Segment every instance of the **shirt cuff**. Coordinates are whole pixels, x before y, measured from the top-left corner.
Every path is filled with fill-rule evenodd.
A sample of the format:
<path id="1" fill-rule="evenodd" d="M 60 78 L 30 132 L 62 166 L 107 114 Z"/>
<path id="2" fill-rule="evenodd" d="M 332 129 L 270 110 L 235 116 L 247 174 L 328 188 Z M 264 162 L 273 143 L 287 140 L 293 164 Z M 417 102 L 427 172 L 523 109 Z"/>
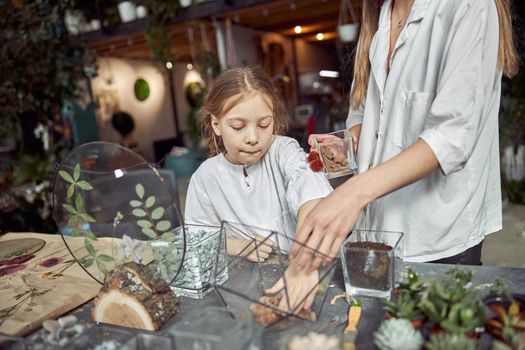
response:
<path id="1" fill-rule="evenodd" d="M 446 175 L 463 169 L 465 162 L 458 154 L 457 150 L 450 150 L 454 147 L 445 137 L 435 130 L 430 129 L 423 131 L 419 138 L 427 143 L 435 155 L 439 163 L 442 172 Z"/>

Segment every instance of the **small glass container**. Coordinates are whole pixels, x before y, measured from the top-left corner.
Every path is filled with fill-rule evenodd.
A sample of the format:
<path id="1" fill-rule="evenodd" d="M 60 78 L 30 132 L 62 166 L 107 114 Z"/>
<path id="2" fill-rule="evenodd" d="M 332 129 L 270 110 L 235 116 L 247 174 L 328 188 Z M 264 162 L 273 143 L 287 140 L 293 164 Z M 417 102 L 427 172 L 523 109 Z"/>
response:
<path id="1" fill-rule="evenodd" d="M 175 244 L 175 255 L 183 260 L 182 267 L 171 286 L 172 290 L 178 295 L 197 299 L 201 299 L 211 292 L 213 284 L 220 285 L 228 279 L 228 274 L 224 235 L 221 227 L 197 225 L 185 225 L 186 238 L 186 244 Z M 214 273 L 217 267 L 222 272 L 216 275 Z M 183 235 L 177 234 L 176 237 L 183 237 Z M 182 229 L 178 228 L 175 231 Z"/>
<path id="2" fill-rule="evenodd" d="M 173 342 L 171 336 L 163 335 L 152 333 L 139 333 L 136 338 L 136 341 L 138 350 L 156 350 L 173 349 Z"/>
<path id="3" fill-rule="evenodd" d="M 324 166 L 323 171 L 327 179 L 335 178 L 348 175 L 353 175 L 358 171 L 353 139 L 348 130 L 345 129 L 327 134 L 320 135 L 315 138 L 315 146 Z"/>
<path id="4" fill-rule="evenodd" d="M 168 330 L 173 336 L 174 344 L 176 349 L 195 349 L 218 350 L 239 350 L 250 349 L 260 343 L 261 332 L 258 332 L 255 324 L 253 315 L 247 310 L 243 310 L 236 308 L 228 308 L 213 306 L 207 306 L 196 310 L 191 314 L 178 322 Z"/>
<path id="5" fill-rule="evenodd" d="M 403 232 L 354 230 L 341 247 L 341 256 L 346 292 L 353 296 L 359 295 L 364 296 L 369 296 L 390 299 L 396 283 L 401 276 L 403 260 Z"/>
<path id="6" fill-rule="evenodd" d="M 81 336 L 66 347 L 69 349 L 73 350 L 98 349 L 96 350 L 109 349 L 134 350 L 137 348 L 135 334 L 131 331 L 127 329 L 119 327 L 98 324 L 91 327 Z"/>

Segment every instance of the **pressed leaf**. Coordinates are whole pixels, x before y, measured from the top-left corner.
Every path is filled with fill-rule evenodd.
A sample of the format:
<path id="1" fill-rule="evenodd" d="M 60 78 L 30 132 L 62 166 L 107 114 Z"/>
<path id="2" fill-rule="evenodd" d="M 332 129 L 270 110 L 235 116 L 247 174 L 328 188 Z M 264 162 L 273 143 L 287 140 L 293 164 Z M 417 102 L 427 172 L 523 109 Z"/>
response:
<path id="1" fill-rule="evenodd" d="M 137 217 L 144 217 L 148 214 L 142 209 L 138 208 L 134 209 L 133 208 L 132 214 Z"/>
<path id="2" fill-rule="evenodd" d="M 80 194 L 78 193 L 76 197 L 75 205 L 76 207 L 77 212 L 82 212 L 84 208 L 83 201 L 83 200 Z"/>
<path id="3" fill-rule="evenodd" d="M 132 200 L 129 202 L 130 206 L 134 207 L 138 207 L 141 206 L 142 203 L 140 201 L 136 200 Z"/>
<path id="4" fill-rule="evenodd" d="M 92 232 L 88 230 L 83 230 L 82 232 L 81 230 L 81 235 L 82 235 L 93 240 L 98 240 L 95 234 Z"/>
<path id="5" fill-rule="evenodd" d="M 136 185 L 135 189 L 137 194 L 140 199 L 142 199 L 144 195 L 144 189 L 143 185 L 139 183 L 139 184 Z"/>
<path id="6" fill-rule="evenodd" d="M 150 228 L 142 228 L 142 232 L 147 236 L 150 238 L 155 239 L 157 238 L 155 231 Z"/>
<path id="7" fill-rule="evenodd" d="M 70 174 L 63 170 L 60 170 L 59 173 L 60 176 L 67 182 L 71 184 L 74 184 L 75 182 L 73 178 L 72 178 Z"/>
<path id="8" fill-rule="evenodd" d="M 79 219 L 78 216 L 74 215 L 72 215 L 69 219 L 67 225 L 69 227 L 76 227 L 78 223 Z"/>
<path id="9" fill-rule="evenodd" d="M 154 204 L 156 199 L 155 196 L 149 196 L 146 201 L 145 206 L 146 204 L 146 208 L 151 208 Z"/>
<path id="10" fill-rule="evenodd" d="M 95 218 L 94 218 L 90 215 L 86 213 L 80 213 L 79 215 L 87 222 L 93 223 L 96 222 Z"/>
<path id="11" fill-rule="evenodd" d="M 67 191 L 67 198 L 70 199 L 71 199 L 74 194 L 75 188 L 75 184 L 70 184 Z"/>
<path id="12" fill-rule="evenodd" d="M 107 273 L 108 272 L 106 267 L 104 263 L 101 261 L 97 259 L 96 262 L 97 266 L 99 270 L 102 274 L 106 275 Z"/>
<path id="13" fill-rule="evenodd" d="M 90 256 L 95 257 L 96 257 L 96 252 L 94 247 L 92 243 L 86 238 L 84 241 L 86 248 Z"/>
<path id="14" fill-rule="evenodd" d="M 77 163 L 74 169 L 73 178 L 76 183 L 79 179 L 80 175 L 80 165 Z"/>
<path id="15" fill-rule="evenodd" d="M 111 256 L 105 254 L 101 254 L 97 256 L 97 260 L 98 259 L 105 262 L 110 262 L 114 260 Z"/>
<path id="16" fill-rule="evenodd" d="M 160 219 L 163 215 L 165 210 L 161 207 L 157 207 L 159 208 L 154 209 L 151 216 L 152 216 L 153 219 L 156 220 Z"/>
<path id="17" fill-rule="evenodd" d="M 137 225 L 143 228 L 149 228 L 153 227 L 153 225 L 150 221 L 146 220 L 138 220 L 137 223 Z"/>
<path id="18" fill-rule="evenodd" d="M 161 221 L 159 221 L 156 226 L 157 230 L 161 231 L 165 231 L 169 229 L 171 225 L 171 223 L 169 221 L 165 220 Z"/>
<path id="19" fill-rule="evenodd" d="M 92 190 L 93 188 L 93 186 L 86 181 L 82 180 L 77 183 L 77 185 L 83 190 Z"/>
<path id="20" fill-rule="evenodd" d="M 95 260 L 94 258 L 88 258 L 90 259 L 86 259 L 82 261 L 82 265 L 87 268 L 91 266 Z"/>
<path id="21" fill-rule="evenodd" d="M 63 203 L 62 205 L 64 209 L 68 212 L 72 214 L 78 214 L 74 207 L 71 205 L 67 203 Z"/>

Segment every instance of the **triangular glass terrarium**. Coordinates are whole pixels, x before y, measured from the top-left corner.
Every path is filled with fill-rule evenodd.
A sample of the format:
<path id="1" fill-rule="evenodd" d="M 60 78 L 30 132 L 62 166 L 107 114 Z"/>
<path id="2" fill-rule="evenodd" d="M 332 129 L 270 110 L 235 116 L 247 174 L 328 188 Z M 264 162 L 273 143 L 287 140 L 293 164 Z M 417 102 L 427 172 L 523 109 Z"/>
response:
<path id="1" fill-rule="evenodd" d="M 107 272 L 117 266 L 132 261 L 144 265 L 154 265 L 169 285 L 178 275 L 184 260 L 185 244 L 185 230 L 175 195 L 174 186 L 169 184 L 170 179 L 166 176 L 161 176 L 158 170 L 140 156 L 128 149 L 116 144 L 104 142 L 92 142 L 77 147 L 69 153 L 56 169 L 53 184 L 53 210 L 54 218 L 66 245 L 72 255 L 90 276 L 102 284 Z"/>
<path id="2" fill-rule="evenodd" d="M 288 322 L 299 319 L 310 321 L 314 321 L 320 317 L 326 297 L 329 285 L 336 266 L 335 261 L 323 266 L 318 269 L 304 281 L 308 287 L 304 297 L 300 298 L 297 305 L 302 305 L 307 298 L 313 298 L 312 307 L 307 311 L 300 308 L 292 309 L 290 304 L 294 286 L 291 275 L 289 270 L 290 262 L 288 255 L 288 251 L 295 243 L 316 256 L 326 257 L 321 253 L 311 248 L 297 242 L 285 235 L 275 230 L 256 227 L 237 223 L 223 222 L 223 230 L 226 237 L 226 245 L 231 244 L 232 239 L 241 239 L 244 243 L 235 256 L 228 256 L 228 265 L 222 268 L 227 270 L 229 279 L 221 285 L 217 284 L 213 286 L 224 306 L 249 309 L 254 313 L 257 322 L 273 330 L 280 329 L 286 327 Z M 278 292 L 269 295 L 268 290 L 279 281 L 281 287 Z M 262 246 L 273 246 L 273 251 L 267 255 L 268 250 Z M 223 273 L 217 264 L 216 275 Z"/>

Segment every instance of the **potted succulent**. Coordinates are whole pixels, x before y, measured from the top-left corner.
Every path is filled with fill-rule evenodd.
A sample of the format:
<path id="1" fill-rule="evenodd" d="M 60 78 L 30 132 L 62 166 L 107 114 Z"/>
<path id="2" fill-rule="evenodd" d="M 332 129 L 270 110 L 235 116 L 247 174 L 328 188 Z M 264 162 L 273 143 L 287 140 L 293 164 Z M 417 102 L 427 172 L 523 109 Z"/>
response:
<path id="1" fill-rule="evenodd" d="M 409 292 L 405 290 L 402 290 L 396 300 L 388 301 L 384 301 L 384 308 L 386 312 L 386 319 L 395 318 L 406 319 L 411 322 L 412 326 L 415 328 L 421 328 L 425 317 L 423 313 L 419 308 L 417 304 L 419 300 L 417 298 L 413 298 Z"/>
<path id="2" fill-rule="evenodd" d="M 438 333 L 432 335 L 429 340 L 425 344 L 425 348 L 429 350 L 475 350 L 477 346 L 476 340 L 467 337 L 463 335 L 442 333 Z"/>
<path id="3" fill-rule="evenodd" d="M 393 319 L 383 321 L 378 330 L 374 334 L 374 344 L 381 350 L 395 350 L 399 349 L 410 350 L 415 350 L 420 349 L 423 342 L 423 337 L 420 331 L 413 328 L 409 320 L 393 318 Z"/>

